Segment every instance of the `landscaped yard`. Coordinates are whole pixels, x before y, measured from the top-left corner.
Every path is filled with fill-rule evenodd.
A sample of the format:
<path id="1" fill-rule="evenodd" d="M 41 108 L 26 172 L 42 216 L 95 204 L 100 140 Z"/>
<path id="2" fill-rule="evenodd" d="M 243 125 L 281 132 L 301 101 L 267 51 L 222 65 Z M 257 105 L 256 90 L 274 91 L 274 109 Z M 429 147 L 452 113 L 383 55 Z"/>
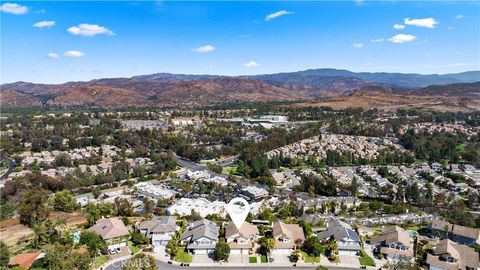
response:
<path id="1" fill-rule="evenodd" d="M 106 256 L 101 256 L 97 257 L 95 263 L 95 267 L 97 268 L 104 264 L 110 260 L 110 256 L 108 255 L 104 255 Z"/>
<path id="2" fill-rule="evenodd" d="M 187 253 L 183 248 L 184 247 L 179 247 L 177 250 L 175 258 L 175 261 L 183 263 L 191 263 L 192 261 L 192 256 Z"/>
<path id="3" fill-rule="evenodd" d="M 262 255 L 261 258 L 261 263 L 267 263 L 267 259 L 265 255 Z"/>
<path id="4" fill-rule="evenodd" d="M 129 241 L 128 242 L 128 246 L 131 252 L 135 254 L 139 252 L 139 248 L 133 245 L 133 242 Z"/>
<path id="5" fill-rule="evenodd" d="M 257 263 L 257 257 L 249 257 L 249 263 Z"/>
<path id="6" fill-rule="evenodd" d="M 302 251 L 301 253 L 305 263 L 319 263 L 320 261 L 320 257 L 314 257 L 307 254 L 306 252 Z"/>
<path id="7" fill-rule="evenodd" d="M 370 266 L 375 266 L 375 263 L 373 259 L 363 250 L 360 251 L 360 256 L 359 261 L 361 265 Z"/>

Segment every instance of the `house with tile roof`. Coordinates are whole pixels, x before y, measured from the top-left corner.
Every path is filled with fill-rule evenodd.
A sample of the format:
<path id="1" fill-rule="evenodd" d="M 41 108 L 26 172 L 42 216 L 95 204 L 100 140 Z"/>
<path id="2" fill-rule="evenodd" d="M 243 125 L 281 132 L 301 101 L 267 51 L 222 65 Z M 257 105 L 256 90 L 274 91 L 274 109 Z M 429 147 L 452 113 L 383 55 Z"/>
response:
<path id="1" fill-rule="evenodd" d="M 276 221 L 273 225 L 273 229 L 272 234 L 275 240 L 275 246 L 272 253 L 283 254 L 290 254 L 292 250 L 293 250 L 305 240 L 305 236 L 302 228 L 297 224 L 287 224 L 281 221 Z"/>
<path id="2" fill-rule="evenodd" d="M 214 251 L 216 243 L 218 242 L 219 230 L 215 223 L 207 219 L 203 219 L 194 222 L 190 224 L 185 232 L 181 236 L 179 240 L 181 244 L 185 245 L 187 251 L 196 254 L 210 254 Z"/>
<path id="3" fill-rule="evenodd" d="M 230 246 L 230 250 L 231 254 L 248 254 L 254 251 L 253 247 L 259 235 L 259 231 L 257 227 L 248 222 L 244 222 L 240 228 L 237 228 L 233 222 L 230 222 L 225 229 L 225 236 L 227 244 Z"/>
<path id="4" fill-rule="evenodd" d="M 341 255 L 356 255 L 361 249 L 361 243 L 360 239 L 358 235 L 352 227 L 344 222 L 336 219 L 330 221 L 327 225 L 327 229 L 316 234 L 321 241 L 326 241 L 333 237 L 337 241 L 339 253 Z"/>
<path id="5" fill-rule="evenodd" d="M 413 245 L 411 241 L 409 233 L 405 230 L 398 226 L 392 226 L 387 228 L 379 235 L 373 236 L 370 241 L 371 244 L 375 246 L 375 250 L 380 253 L 386 256 L 387 259 L 392 261 L 407 260 L 411 260 L 413 257 Z"/>
<path id="6" fill-rule="evenodd" d="M 448 239 L 444 239 L 439 242 L 434 250 L 433 254 L 427 254 L 427 259 L 426 261 L 429 266 L 429 270 L 469 270 L 480 269 L 479 254 L 472 248 L 465 245 L 460 244 Z"/>
<path id="7" fill-rule="evenodd" d="M 10 267 L 19 266 L 23 268 L 28 270 L 36 260 L 40 257 L 42 253 L 40 252 L 36 252 L 32 253 L 27 253 L 15 255 L 15 256 L 10 258 L 8 264 Z"/>
<path id="8" fill-rule="evenodd" d="M 129 231 L 120 218 L 111 218 L 105 219 L 105 218 L 97 221 L 94 226 L 90 227 L 88 230 L 96 233 L 101 236 L 103 240 L 105 240 L 107 244 L 109 249 L 114 249 L 120 247 L 127 246 L 127 241 L 129 237 Z"/>

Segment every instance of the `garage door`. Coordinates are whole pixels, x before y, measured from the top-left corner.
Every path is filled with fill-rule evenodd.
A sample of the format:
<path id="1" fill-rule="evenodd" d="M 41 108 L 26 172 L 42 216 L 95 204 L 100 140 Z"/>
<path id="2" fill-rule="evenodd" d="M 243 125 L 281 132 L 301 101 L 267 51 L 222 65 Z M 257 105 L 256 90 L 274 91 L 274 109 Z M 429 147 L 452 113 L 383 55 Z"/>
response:
<path id="1" fill-rule="evenodd" d="M 347 250 L 339 250 L 339 255 L 353 255 L 353 256 L 357 254 L 357 251 Z"/>

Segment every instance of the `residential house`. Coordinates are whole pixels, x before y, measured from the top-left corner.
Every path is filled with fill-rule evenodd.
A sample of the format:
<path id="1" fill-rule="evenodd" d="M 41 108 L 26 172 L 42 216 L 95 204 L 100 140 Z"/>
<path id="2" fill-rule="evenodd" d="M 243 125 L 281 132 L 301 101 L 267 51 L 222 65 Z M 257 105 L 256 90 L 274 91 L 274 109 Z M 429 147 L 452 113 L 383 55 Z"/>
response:
<path id="1" fill-rule="evenodd" d="M 258 237 L 259 233 L 258 228 L 250 223 L 245 221 L 240 228 L 237 228 L 233 222 L 231 222 L 226 226 L 225 231 L 225 236 L 227 244 L 230 246 L 230 250 L 231 254 L 243 254 L 252 253 L 253 251 L 254 244 Z"/>
<path id="2" fill-rule="evenodd" d="M 183 233 L 179 240 L 182 244 L 186 246 L 187 251 L 196 254 L 210 254 L 214 252 L 215 246 L 218 241 L 219 231 L 217 225 L 213 222 L 207 219 L 203 219 L 192 223 L 188 226 L 187 230 Z"/>
<path id="3" fill-rule="evenodd" d="M 19 254 L 14 256 L 9 259 L 8 264 L 10 267 L 19 266 L 23 268 L 28 270 L 37 259 L 41 257 L 42 253 L 38 252 L 33 252 L 35 253 L 31 253 Z"/>
<path id="4" fill-rule="evenodd" d="M 413 246 L 411 242 L 409 233 L 405 230 L 397 226 L 392 226 L 387 228 L 379 235 L 371 237 L 370 243 L 375 246 L 375 250 L 380 253 L 385 255 L 388 259 L 392 261 L 407 260 L 411 260 L 413 256 Z"/>
<path id="5" fill-rule="evenodd" d="M 429 270 L 469 270 L 480 269 L 479 257 L 479 253 L 474 250 L 473 248 L 463 245 L 457 243 L 448 239 L 445 239 L 440 241 L 435 249 L 433 254 L 427 254 L 427 259 L 426 261 L 429 266 Z"/>
<path id="6" fill-rule="evenodd" d="M 434 220 L 430 226 L 431 231 L 433 236 L 437 235 L 443 238 L 448 238 L 458 243 L 466 245 L 476 244 L 480 244 L 480 228 L 471 228 L 459 225 L 453 224 L 443 220 Z"/>
<path id="7" fill-rule="evenodd" d="M 166 246 L 178 229 L 178 226 L 176 225 L 177 217 L 175 216 L 155 216 L 152 220 L 142 221 L 138 226 L 139 231 L 149 238 L 154 249 L 154 252 L 163 248 Z"/>
<path id="8" fill-rule="evenodd" d="M 361 249 L 361 243 L 360 239 L 358 235 L 352 227 L 344 222 L 337 219 L 334 219 L 327 224 L 327 230 L 319 232 L 317 235 L 321 241 L 326 241 L 333 237 L 337 241 L 339 253 L 341 255 L 356 255 Z"/>
<path id="9" fill-rule="evenodd" d="M 297 245 L 301 245 L 301 243 L 305 240 L 305 236 L 302 228 L 297 224 L 287 224 L 280 221 L 276 221 L 278 222 L 273 223 L 273 229 L 272 233 L 275 240 L 275 247 L 272 253 L 283 254 L 290 254 L 291 251 L 295 249 Z"/>
<path id="10" fill-rule="evenodd" d="M 120 218 L 109 218 L 107 219 L 101 219 L 96 222 L 94 226 L 90 227 L 88 230 L 96 233 L 101 236 L 103 240 L 105 240 L 108 246 L 108 249 L 114 249 L 120 247 L 127 246 L 127 241 L 129 237 L 129 231 Z"/>

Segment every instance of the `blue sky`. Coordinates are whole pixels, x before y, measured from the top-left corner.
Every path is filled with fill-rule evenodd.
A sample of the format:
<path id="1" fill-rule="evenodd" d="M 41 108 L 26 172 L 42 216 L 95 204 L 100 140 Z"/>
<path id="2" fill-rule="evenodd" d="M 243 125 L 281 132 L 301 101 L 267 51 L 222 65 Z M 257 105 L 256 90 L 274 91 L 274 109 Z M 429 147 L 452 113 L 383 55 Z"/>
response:
<path id="1" fill-rule="evenodd" d="M 313 68 L 338 68 L 361 71 L 409 72 L 426 74 L 437 73 L 449 73 L 480 69 L 480 3 L 475 1 L 452 2 L 349 1 L 333 2 L 266 2 L 227 2 L 109 1 L 103 2 L 1 1 L 1 82 L 26 81 L 40 83 L 57 83 L 107 77 L 124 77 L 161 72 L 192 74 L 219 74 L 230 75 L 271 73 L 303 70 Z"/>

